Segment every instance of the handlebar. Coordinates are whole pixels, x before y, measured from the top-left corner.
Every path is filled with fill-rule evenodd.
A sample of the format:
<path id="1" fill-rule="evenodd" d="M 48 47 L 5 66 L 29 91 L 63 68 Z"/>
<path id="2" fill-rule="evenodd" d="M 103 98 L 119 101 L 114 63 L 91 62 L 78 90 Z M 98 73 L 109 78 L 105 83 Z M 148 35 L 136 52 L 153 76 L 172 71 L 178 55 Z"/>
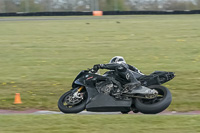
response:
<path id="1" fill-rule="evenodd" d="M 96 73 L 96 71 L 92 68 L 90 68 L 92 69 L 88 68 L 88 71 L 92 73 Z"/>

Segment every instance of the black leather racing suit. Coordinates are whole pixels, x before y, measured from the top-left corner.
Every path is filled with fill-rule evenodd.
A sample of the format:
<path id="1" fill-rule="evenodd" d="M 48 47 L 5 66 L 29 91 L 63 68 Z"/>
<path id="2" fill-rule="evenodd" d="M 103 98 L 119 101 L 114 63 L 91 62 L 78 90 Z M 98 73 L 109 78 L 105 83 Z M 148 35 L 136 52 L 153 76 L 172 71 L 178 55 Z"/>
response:
<path id="1" fill-rule="evenodd" d="M 97 70 L 100 68 L 101 69 L 115 70 L 116 71 L 118 76 L 124 80 L 125 80 L 125 83 L 139 83 L 133 73 L 134 73 L 134 72 L 139 74 L 142 75 L 143 75 L 138 69 L 133 66 L 129 65 L 130 64 L 120 63 L 122 64 L 115 63 L 112 63 L 108 64 L 104 64 L 94 65 L 94 67 L 93 68 Z"/>

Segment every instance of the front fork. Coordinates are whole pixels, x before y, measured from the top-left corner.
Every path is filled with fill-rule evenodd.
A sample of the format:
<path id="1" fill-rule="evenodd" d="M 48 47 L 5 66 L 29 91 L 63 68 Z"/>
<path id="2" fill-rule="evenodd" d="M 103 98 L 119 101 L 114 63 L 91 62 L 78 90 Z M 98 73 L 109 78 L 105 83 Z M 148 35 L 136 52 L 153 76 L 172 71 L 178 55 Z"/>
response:
<path id="1" fill-rule="evenodd" d="M 79 86 L 78 92 L 82 92 L 81 91 L 84 87 L 85 86 L 81 86 L 80 88 Z"/>
<path id="2" fill-rule="evenodd" d="M 84 93 L 79 93 L 83 90 L 84 86 L 80 86 L 77 91 L 75 91 L 72 98 L 74 98 L 83 99 L 84 95 Z M 76 90 L 76 89 L 75 88 L 75 90 Z"/>

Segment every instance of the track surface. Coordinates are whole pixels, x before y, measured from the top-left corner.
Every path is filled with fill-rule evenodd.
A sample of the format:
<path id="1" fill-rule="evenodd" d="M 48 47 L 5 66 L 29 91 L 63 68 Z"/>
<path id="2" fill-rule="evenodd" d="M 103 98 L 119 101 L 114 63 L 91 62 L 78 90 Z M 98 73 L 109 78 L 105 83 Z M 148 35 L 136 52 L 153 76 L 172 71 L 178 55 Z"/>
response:
<path id="1" fill-rule="evenodd" d="M 65 114 L 61 112 L 52 111 L 42 110 L 31 109 L 31 110 L 22 111 L 6 110 L 0 110 L 0 115 L 3 114 L 7 114 L 5 115 L 12 114 Z M 159 115 L 200 115 L 200 111 L 196 111 L 184 112 L 169 111 L 165 111 L 158 114 Z M 100 114 L 113 115 L 116 114 L 114 115 L 119 115 L 122 113 L 118 112 L 93 112 L 83 111 L 77 114 L 84 115 L 93 115 Z M 130 112 L 129 113 L 129 114 L 133 114 L 133 115 L 136 113 Z M 142 113 L 137 113 L 140 114 Z"/>
<path id="2" fill-rule="evenodd" d="M 42 21 L 57 20 L 85 20 L 100 19 L 131 19 L 135 17 L 136 16 L 103 16 L 99 17 L 87 16 L 66 16 L 68 17 L 64 16 L 58 16 L 56 17 L 0 17 L 0 22 L 3 21 Z M 139 17 L 138 15 L 137 17 Z M 145 17 L 144 15 L 143 17 Z"/>

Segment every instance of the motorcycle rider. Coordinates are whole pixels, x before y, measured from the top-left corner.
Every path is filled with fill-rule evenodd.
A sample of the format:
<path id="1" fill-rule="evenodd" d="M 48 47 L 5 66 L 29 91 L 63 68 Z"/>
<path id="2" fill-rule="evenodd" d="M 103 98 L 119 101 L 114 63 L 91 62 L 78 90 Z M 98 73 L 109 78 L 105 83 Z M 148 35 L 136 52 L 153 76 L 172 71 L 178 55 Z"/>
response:
<path id="1" fill-rule="evenodd" d="M 131 94 L 137 94 L 135 93 L 144 94 L 151 94 L 155 92 L 150 90 L 152 89 L 149 89 L 140 85 L 142 84 L 135 78 L 134 73 L 136 73 L 140 75 L 144 75 L 144 74 L 140 72 L 137 68 L 126 63 L 125 59 L 121 56 L 116 56 L 112 58 L 108 64 L 97 64 L 93 66 L 93 71 L 96 72 L 100 69 L 105 69 L 112 70 L 116 71 L 116 72 L 119 77 L 120 78 L 125 81 L 125 84 L 123 85 L 124 89 L 123 88 L 122 93 Z"/>

